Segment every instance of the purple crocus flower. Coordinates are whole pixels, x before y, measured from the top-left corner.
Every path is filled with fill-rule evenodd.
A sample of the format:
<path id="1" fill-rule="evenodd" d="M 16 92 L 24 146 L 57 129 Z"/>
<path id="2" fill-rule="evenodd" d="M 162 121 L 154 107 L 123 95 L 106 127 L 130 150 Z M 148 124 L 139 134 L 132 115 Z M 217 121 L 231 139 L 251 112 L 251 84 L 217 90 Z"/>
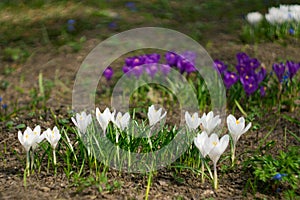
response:
<path id="1" fill-rule="evenodd" d="M 161 65 L 160 66 L 160 70 L 166 77 L 168 75 L 171 69 L 171 67 L 169 65 L 163 64 Z"/>
<path id="2" fill-rule="evenodd" d="M 144 63 L 147 64 L 154 63 L 158 63 L 160 59 L 160 55 L 155 53 L 153 54 L 148 54 L 144 56 Z"/>
<path id="3" fill-rule="evenodd" d="M 247 95 L 250 95 L 254 93 L 258 88 L 258 84 L 254 76 L 250 76 L 246 74 L 242 76 L 241 75 L 240 80 Z"/>
<path id="4" fill-rule="evenodd" d="M 195 68 L 194 66 L 190 61 L 183 57 L 180 57 L 178 60 L 177 64 L 177 68 L 178 68 L 181 74 L 184 74 L 182 73 L 187 72 L 188 74 L 197 70 Z"/>
<path id="5" fill-rule="evenodd" d="M 160 59 L 160 54 L 154 53 L 152 54 L 148 54 L 146 55 L 149 60 L 150 58 L 153 62 L 154 63 L 158 63 Z"/>
<path id="6" fill-rule="evenodd" d="M 227 71 L 224 71 L 223 81 L 226 88 L 228 89 L 234 84 L 238 81 L 238 75 L 236 73 Z"/>
<path id="7" fill-rule="evenodd" d="M 153 79 L 158 70 L 158 68 L 156 64 L 149 64 L 147 65 L 145 70 L 148 75 L 149 73 L 149 76 Z"/>
<path id="8" fill-rule="evenodd" d="M 123 73 L 127 75 L 128 76 L 130 76 L 130 72 L 131 68 L 126 65 L 124 65 L 122 69 Z"/>
<path id="9" fill-rule="evenodd" d="M 145 57 L 143 56 L 135 56 L 133 57 L 129 57 L 125 59 L 125 62 L 127 66 L 132 67 L 140 65 L 143 65 L 144 63 Z"/>
<path id="10" fill-rule="evenodd" d="M 256 79 L 256 77 L 254 76 L 249 75 L 245 74 L 241 76 L 240 77 L 240 82 L 244 85 L 247 83 L 252 83 L 257 82 Z"/>
<path id="11" fill-rule="evenodd" d="M 256 77 L 257 84 L 259 84 L 263 81 L 266 76 L 266 71 L 265 67 L 262 67 L 260 71 L 259 72 L 255 74 L 255 79 Z"/>
<path id="12" fill-rule="evenodd" d="M 125 60 L 125 64 L 130 67 L 133 67 L 138 65 L 142 65 L 144 64 L 145 56 L 136 56 L 132 57 L 127 57 Z"/>
<path id="13" fill-rule="evenodd" d="M 260 62 L 255 58 L 251 58 L 250 60 L 250 58 L 246 61 L 245 62 L 246 64 L 249 69 L 249 70 L 253 71 L 257 69 L 260 65 Z"/>
<path id="14" fill-rule="evenodd" d="M 227 68 L 227 66 L 221 61 L 217 59 L 215 60 L 214 61 L 214 66 L 220 73 L 221 75 Z"/>
<path id="15" fill-rule="evenodd" d="M 292 79 L 299 69 L 299 64 L 295 63 L 292 61 L 286 61 L 286 64 L 288 71 L 289 78 Z"/>
<path id="16" fill-rule="evenodd" d="M 196 53 L 192 51 L 186 51 L 181 54 L 179 55 L 182 57 L 186 59 L 194 65 L 195 65 L 196 55 Z"/>
<path id="17" fill-rule="evenodd" d="M 239 75 L 241 76 L 247 73 L 247 69 L 245 64 L 243 63 L 238 64 L 236 66 L 236 70 L 237 70 Z"/>
<path id="18" fill-rule="evenodd" d="M 126 66 L 130 67 L 129 66 L 131 67 L 133 62 L 133 57 L 127 57 L 125 60 L 125 61 Z"/>
<path id="19" fill-rule="evenodd" d="M 255 82 L 248 81 L 244 83 L 243 86 L 243 87 L 245 91 L 248 96 L 254 93 L 258 88 L 258 84 Z"/>
<path id="20" fill-rule="evenodd" d="M 278 64 L 277 63 L 273 64 L 272 69 L 273 67 L 273 70 L 277 76 L 278 80 L 280 81 L 278 82 L 281 82 L 285 71 L 285 65 L 282 63 Z"/>
<path id="21" fill-rule="evenodd" d="M 108 82 L 112 77 L 114 73 L 113 69 L 111 67 L 107 67 L 103 73 L 103 74 L 105 77 Z"/>
<path id="22" fill-rule="evenodd" d="M 176 66 L 177 62 L 179 56 L 176 54 L 172 52 L 168 52 L 165 54 L 165 58 L 168 65 L 172 66 Z"/>
<path id="23" fill-rule="evenodd" d="M 242 52 L 240 52 L 236 54 L 236 57 L 238 61 L 238 64 L 241 64 L 246 62 L 249 58 L 249 57 L 246 53 Z"/>
<path id="24" fill-rule="evenodd" d="M 137 79 L 138 78 L 143 74 L 143 67 L 139 65 L 135 66 L 134 66 L 131 71 L 131 73 L 135 75 Z"/>

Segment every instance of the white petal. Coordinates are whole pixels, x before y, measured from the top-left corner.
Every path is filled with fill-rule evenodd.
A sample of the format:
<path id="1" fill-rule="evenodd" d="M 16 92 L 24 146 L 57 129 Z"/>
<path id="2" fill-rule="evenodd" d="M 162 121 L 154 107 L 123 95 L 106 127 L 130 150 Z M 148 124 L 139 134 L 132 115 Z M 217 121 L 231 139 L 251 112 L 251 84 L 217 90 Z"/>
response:
<path id="1" fill-rule="evenodd" d="M 33 131 L 38 133 L 39 135 L 41 131 L 41 129 L 40 125 L 37 125 L 34 129 Z"/>
<path id="2" fill-rule="evenodd" d="M 78 123 L 76 121 L 72 116 L 71 119 L 75 126 L 79 128 Z"/>
<path id="3" fill-rule="evenodd" d="M 21 144 L 23 145 L 24 143 L 23 136 L 21 131 L 18 131 L 18 138 Z"/>
<path id="4" fill-rule="evenodd" d="M 243 131 L 243 133 L 241 134 L 243 134 L 249 130 L 252 124 L 251 122 L 250 122 Z"/>

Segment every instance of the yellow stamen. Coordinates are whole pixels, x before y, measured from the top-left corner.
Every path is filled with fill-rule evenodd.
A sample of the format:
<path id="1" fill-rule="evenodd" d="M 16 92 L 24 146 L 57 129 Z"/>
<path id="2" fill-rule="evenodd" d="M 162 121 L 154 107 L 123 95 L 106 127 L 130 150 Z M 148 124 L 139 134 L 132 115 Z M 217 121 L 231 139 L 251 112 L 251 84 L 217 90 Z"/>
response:
<path id="1" fill-rule="evenodd" d="M 212 141 L 213 146 L 217 146 L 217 142 L 215 140 L 213 143 Z"/>
<path id="2" fill-rule="evenodd" d="M 236 120 L 236 124 L 239 124 L 241 122 L 238 120 Z"/>

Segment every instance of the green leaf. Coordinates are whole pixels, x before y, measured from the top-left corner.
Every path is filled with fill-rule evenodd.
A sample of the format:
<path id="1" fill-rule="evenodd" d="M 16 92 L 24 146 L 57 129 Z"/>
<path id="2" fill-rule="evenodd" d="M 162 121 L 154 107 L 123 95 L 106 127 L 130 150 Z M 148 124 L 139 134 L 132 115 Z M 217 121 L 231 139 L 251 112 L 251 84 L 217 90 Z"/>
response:
<path id="1" fill-rule="evenodd" d="M 22 129 L 26 127 L 26 125 L 24 124 L 20 124 L 15 127 L 18 129 Z"/>

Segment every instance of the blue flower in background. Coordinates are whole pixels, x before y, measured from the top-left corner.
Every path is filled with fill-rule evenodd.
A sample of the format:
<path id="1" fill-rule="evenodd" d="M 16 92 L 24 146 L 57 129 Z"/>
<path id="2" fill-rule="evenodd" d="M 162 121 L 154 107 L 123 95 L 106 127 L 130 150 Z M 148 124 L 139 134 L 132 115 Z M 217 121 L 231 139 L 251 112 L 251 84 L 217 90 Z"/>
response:
<path id="1" fill-rule="evenodd" d="M 7 107 L 7 104 L 2 104 L 2 108 L 5 109 L 7 109 L 8 105 Z"/>
<path id="2" fill-rule="evenodd" d="M 2 101 L 2 97 L 0 97 L 0 104 Z"/>
<path id="3" fill-rule="evenodd" d="M 74 19 L 69 19 L 67 23 L 67 29 L 70 33 L 71 32 L 75 31 L 75 26 L 74 26 L 76 22 Z"/>
<path id="4" fill-rule="evenodd" d="M 284 174 L 278 173 L 272 177 L 272 180 L 276 180 L 281 181 L 283 177 L 287 176 L 287 174 Z"/>
<path id="5" fill-rule="evenodd" d="M 134 2 L 127 2 L 125 5 L 129 10 L 134 12 L 138 10 L 137 9 L 136 6 Z"/>
<path id="6" fill-rule="evenodd" d="M 117 27 L 117 23 L 115 22 L 110 22 L 108 25 L 109 28 L 112 29 L 116 29 Z"/>
<path id="7" fill-rule="evenodd" d="M 292 35 L 294 35 L 295 34 L 295 30 L 292 28 L 289 29 L 289 34 Z"/>

